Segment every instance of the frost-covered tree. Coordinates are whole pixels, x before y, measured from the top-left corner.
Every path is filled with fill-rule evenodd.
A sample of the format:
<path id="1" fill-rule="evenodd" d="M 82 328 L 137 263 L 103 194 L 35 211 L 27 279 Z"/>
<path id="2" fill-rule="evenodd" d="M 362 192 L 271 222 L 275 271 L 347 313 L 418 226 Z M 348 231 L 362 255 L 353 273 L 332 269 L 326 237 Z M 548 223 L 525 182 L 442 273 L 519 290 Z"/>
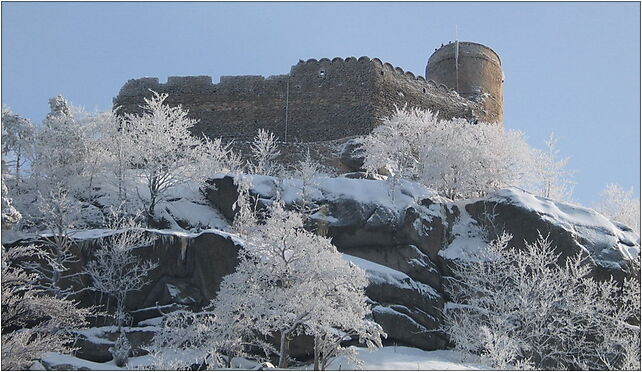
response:
<path id="1" fill-rule="evenodd" d="M 253 339 L 246 333 L 247 329 L 236 328 L 234 323 L 226 324 L 211 311 L 194 312 L 185 310 L 179 310 L 163 316 L 163 325 L 160 332 L 156 333 L 149 348 L 153 356 L 155 369 L 186 369 L 192 365 L 204 365 L 210 368 L 232 368 L 231 362 L 234 357 L 250 357 L 249 351 L 251 347 L 267 350 L 273 349 L 265 340 Z M 174 356 L 178 354 L 182 356 L 181 360 L 176 360 Z M 255 359 L 261 356 L 253 355 Z"/>
<path id="2" fill-rule="evenodd" d="M 106 179 L 115 186 L 117 190 L 116 195 L 117 204 L 121 204 L 127 201 L 128 180 L 129 180 L 128 174 L 133 167 L 133 161 L 136 148 L 128 132 L 124 130 L 125 126 L 122 117 L 116 115 L 116 111 L 110 111 L 100 116 L 100 120 L 104 135 L 102 143 L 105 154 L 105 172 L 110 176 Z"/>
<path id="3" fill-rule="evenodd" d="M 378 324 L 369 319 L 371 312 L 370 306 L 366 303 L 365 292 L 367 280 L 363 271 L 350 264 L 346 265 L 342 264 L 324 270 L 321 275 L 315 283 L 312 295 L 316 301 L 310 321 L 306 323 L 305 333 L 314 336 L 314 370 L 325 370 L 336 357 L 343 355 L 352 361 L 356 367 L 362 363 L 356 356 L 356 350 L 341 346 L 347 340 L 355 340 L 366 345 L 369 349 L 382 347 L 381 339 L 387 336 Z"/>
<path id="4" fill-rule="evenodd" d="M 148 276 L 151 270 L 157 267 L 156 263 L 142 260 L 134 254 L 133 250 L 137 248 L 147 246 L 153 243 L 154 239 L 148 236 L 145 230 L 140 227 L 132 217 L 124 217 L 118 211 L 112 211 L 108 228 L 114 230 L 114 234 L 100 239 L 100 247 L 94 254 L 94 258 L 87 264 L 86 271 L 91 279 L 91 289 L 105 294 L 115 300 L 116 308 L 114 314 L 119 330 L 124 324 L 128 315 L 125 308 L 127 295 L 133 292 L 141 290 L 148 282 Z"/>
<path id="5" fill-rule="evenodd" d="M 399 109 L 393 115 L 376 128 L 365 139 L 361 147 L 365 150 L 364 168 L 370 172 L 383 172 L 391 178 L 394 187 L 400 177 L 408 178 L 418 181 L 452 199 L 475 197 L 481 196 L 492 190 L 512 185 L 528 184 L 533 157 L 532 152 L 526 143 L 521 132 L 508 130 L 493 124 L 473 124 L 463 119 L 441 120 L 433 113 L 416 109 L 409 110 Z"/>
<path id="6" fill-rule="evenodd" d="M 217 138 L 211 139 L 207 137 L 203 139 L 203 145 L 200 154 L 200 158 L 196 160 L 200 168 L 202 173 L 213 175 L 217 173 L 232 174 L 238 174 L 244 172 L 244 163 L 240 155 L 232 150 L 232 143 L 224 144 L 221 138 Z"/>
<path id="7" fill-rule="evenodd" d="M 69 103 L 62 95 L 58 95 L 49 99 L 49 103 L 51 111 L 47 114 L 46 120 L 50 119 L 57 116 L 72 116 L 72 109 Z"/>
<path id="8" fill-rule="evenodd" d="M 171 107 L 164 102 L 169 95 L 153 92 L 152 98 L 145 99 L 144 111 L 142 115 L 127 114 L 123 123 L 124 127 L 123 131 L 128 135 L 135 149 L 132 161 L 143 179 L 148 195 L 140 198 L 145 204 L 148 217 L 153 218 L 155 214 L 155 208 L 158 203 L 163 200 L 171 188 L 189 181 L 202 182 L 208 175 L 203 170 L 210 172 L 218 165 L 229 160 L 220 158 L 229 153 L 228 149 L 222 146 L 219 141 L 206 142 L 190 134 L 190 130 L 196 122 L 188 117 L 188 112 L 179 106 Z"/>
<path id="9" fill-rule="evenodd" d="M 280 153 L 278 146 L 277 139 L 272 132 L 262 129 L 259 130 L 251 145 L 252 163 L 248 164 L 250 173 L 272 176 L 276 176 L 282 171 L 276 160 Z"/>
<path id="10" fill-rule="evenodd" d="M 82 178 L 85 170 L 85 159 L 91 151 L 85 128 L 63 97 L 59 96 L 49 100 L 51 111 L 43 121 L 43 126 L 36 132 L 32 163 L 32 176 L 35 182 L 34 187 L 44 193 L 51 189 L 62 187 L 73 195 L 77 193 L 82 194 L 87 190 Z"/>
<path id="11" fill-rule="evenodd" d="M 39 222 L 44 228 L 42 238 L 45 242 L 45 246 L 48 258 L 44 263 L 36 261 L 27 263 L 25 267 L 31 272 L 37 273 L 40 279 L 39 288 L 58 298 L 67 298 L 75 292 L 71 283 L 80 277 L 84 273 L 71 271 L 71 266 L 78 262 L 78 258 L 73 250 L 74 241 L 73 236 L 75 232 L 74 228 L 79 219 L 79 206 L 77 201 L 69 196 L 67 191 L 59 187 L 44 194 L 39 194 L 37 205 L 39 212 Z"/>
<path id="12" fill-rule="evenodd" d="M 589 276 L 591 270 L 581 255 L 569 258 L 562 265 L 549 240 L 541 237 L 521 250 L 509 248 L 510 236 L 505 233 L 469 260 L 459 260 L 453 267 L 454 277 L 447 281 L 447 291 L 453 302 L 445 306 L 446 331 L 459 350 L 480 354 L 494 367 L 501 369 L 523 368 L 550 369 L 614 369 L 628 368 L 639 369 L 639 304 L 633 304 L 640 295 L 639 282 L 636 278 L 625 282 L 625 296 L 620 296 L 621 286 L 614 281 L 596 281 Z M 635 359 L 638 355 L 637 364 L 629 364 Z"/>
<path id="13" fill-rule="evenodd" d="M 369 135 L 364 138 L 361 144 L 365 157 L 364 168 L 370 172 L 381 172 L 387 175 L 394 185 L 402 177 L 418 179 L 421 170 L 419 162 L 422 155 L 420 154 L 422 137 L 421 131 L 426 127 L 437 121 L 436 117 L 429 113 L 416 110 L 409 111 L 404 109 L 396 109 L 395 114 L 385 120 Z"/>
<path id="14" fill-rule="evenodd" d="M 148 195 L 145 201 L 148 217 L 154 217 L 156 204 L 162 200 L 168 190 L 177 185 L 185 182 L 195 176 L 196 168 L 195 160 L 200 142 L 197 138 L 192 136 L 189 131 L 196 121 L 187 117 L 188 112 L 180 107 L 171 107 L 164 103 L 168 95 L 154 92 L 150 99 L 145 98 L 144 113 L 140 115 L 127 114 L 124 121 L 125 129 L 137 150 L 133 161 L 140 171 L 145 183 Z"/>
<path id="15" fill-rule="evenodd" d="M 378 324 L 367 319 L 371 309 L 367 306 L 364 290 L 367 283 L 364 271 L 343 260 L 329 240 L 304 230 L 302 214 L 284 210 L 282 204 L 276 201 L 266 214 L 258 217 L 248 194 L 250 180 L 246 177 L 238 180 L 240 195 L 235 206 L 238 210 L 234 225 L 245 242 L 239 254 L 240 262 L 235 272 L 224 278 L 217 297 L 206 311 L 201 313 L 181 312 L 170 314 L 165 318 L 163 331 L 155 337 L 152 349 L 157 356 L 160 365 L 184 368 L 166 355 L 175 355 L 177 351 L 188 350 L 191 364 L 206 364 L 209 368 L 230 367 L 231 356 L 247 356 L 251 350 L 262 350 L 266 358 L 275 352 L 279 357 L 279 367 L 286 368 L 289 360 L 289 343 L 295 335 L 307 334 L 315 338 L 315 366 L 322 369 L 337 355 L 351 355 L 351 350 L 340 345 L 349 338 L 365 343 L 370 347 L 381 346 L 381 337 L 386 335 Z M 277 349 L 266 340 L 274 336 L 278 341 Z M 260 356 L 251 354 L 254 359 Z"/>
<path id="16" fill-rule="evenodd" d="M 1 181 L 1 224 L 2 230 L 6 230 L 10 229 L 18 223 L 22 218 L 21 214 L 14 206 L 12 200 L 8 194 L 8 190 L 5 184 L 4 180 L 4 176 L 2 176 Z"/>
<path id="17" fill-rule="evenodd" d="M 113 111 L 89 113 L 82 111 L 78 111 L 78 120 L 82 128 L 85 145 L 88 149 L 82 158 L 81 169 L 82 167 L 81 179 L 82 185 L 85 190 L 79 193 L 79 196 L 90 201 L 94 200 L 96 196 L 94 188 L 106 177 L 108 181 L 111 177 L 107 173 L 110 168 L 109 166 L 114 164 L 110 162 L 112 154 L 117 151 L 114 147 L 122 149 L 126 143 L 115 143 L 110 140 L 109 132 L 114 126 L 114 122 L 118 123 L 118 119 Z M 114 172 L 115 177 L 120 175 Z M 134 151 L 130 146 L 129 151 Z"/>
<path id="18" fill-rule="evenodd" d="M 17 246 L 9 248 L 2 247 L 2 352 L 1 365 L 3 370 L 25 370 L 45 352 L 53 352 L 68 353 L 74 350 L 72 346 L 73 337 L 70 333 L 70 329 L 76 329 L 87 325 L 86 318 L 92 314 L 92 309 L 80 309 L 76 302 L 51 296 L 40 287 L 38 275 L 24 270 L 18 262 L 26 260 L 49 260 L 49 253 L 34 246 Z"/>
<path id="19" fill-rule="evenodd" d="M 308 215 L 313 210 L 311 190 L 316 186 L 315 178 L 320 177 L 325 175 L 324 170 L 320 163 L 314 160 L 310 155 L 309 148 L 305 156 L 299 161 L 295 165 L 293 173 L 294 177 L 301 180 L 302 186 L 300 196 L 300 203 L 299 207 L 301 212 Z"/>
<path id="20" fill-rule="evenodd" d="M 13 169 L 13 173 L 16 179 L 16 185 L 20 185 L 20 171 L 27 161 L 28 157 L 32 151 L 34 138 L 35 127 L 29 120 L 19 115 L 12 112 L 7 108 L 2 108 L 2 148 L 3 162 L 8 162 L 8 158 L 12 158 L 11 163 Z"/>
<path id="21" fill-rule="evenodd" d="M 131 348 L 129 341 L 125 332 L 121 328 L 120 334 L 113 346 L 108 349 L 112 355 L 114 362 L 118 367 L 122 367 L 126 365 Z"/>
<path id="22" fill-rule="evenodd" d="M 534 169 L 537 176 L 536 187 L 533 191 L 537 194 L 552 199 L 562 201 L 570 201 L 572 195 L 574 182 L 570 179 L 574 172 L 567 170 L 567 164 L 570 158 L 559 158 L 559 151 L 557 147 L 558 138 L 552 133 L 545 143 L 545 149 L 542 151 L 536 151 L 535 156 Z"/>
<path id="23" fill-rule="evenodd" d="M 317 337 L 318 365 L 339 354 L 341 338 L 335 337 L 340 332 L 356 337 L 370 346 L 381 345 L 381 336 L 385 335 L 379 326 L 365 318 L 370 312 L 365 303 L 365 272 L 344 260 L 328 239 L 304 230 L 302 214 L 287 210 L 276 200 L 270 208 L 264 222 L 259 225 L 245 224 L 241 234 L 245 243 L 239 254 L 240 262 L 235 273 L 224 278 L 218 296 L 212 303 L 213 311 L 221 323 L 244 331 L 246 337 L 279 336 L 279 368 L 286 368 L 289 360 L 289 342 L 294 335 L 308 334 Z M 239 212 L 238 218 L 252 214 Z"/>
<path id="24" fill-rule="evenodd" d="M 617 184 L 608 184 L 605 189 L 601 192 L 601 200 L 595 205 L 595 209 L 609 218 L 626 225 L 633 229 L 639 236 L 640 232 L 640 199 L 635 197 L 632 188 L 627 191 Z"/>

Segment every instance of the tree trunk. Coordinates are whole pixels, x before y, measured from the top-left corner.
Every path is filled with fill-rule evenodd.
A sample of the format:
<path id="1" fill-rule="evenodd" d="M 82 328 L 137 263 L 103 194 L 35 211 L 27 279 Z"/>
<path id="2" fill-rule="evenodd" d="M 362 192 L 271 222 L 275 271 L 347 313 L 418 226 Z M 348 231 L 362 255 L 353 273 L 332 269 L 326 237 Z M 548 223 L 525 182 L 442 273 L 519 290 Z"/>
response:
<path id="1" fill-rule="evenodd" d="M 314 368 L 315 372 L 320 370 L 319 364 L 320 365 L 320 339 L 318 335 L 315 335 L 314 346 Z"/>
<path id="2" fill-rule="evenodd" d="M 278 368 L 287 368 L 288 358 L 289 347 L 289 343 L 288 338 L 289 332 L 283 332 L 282 334 L 281 332 L 280 345 L 280 352 L 279 363 Z"/>
<path id="3" fill-rule="evenodd" d="M 120 332 L 123 326 L 124 322 L 124 300 L 119 298 L 118 300 L 117 298 L 117 305 L 116 312 L 117 322 L 118 332 Z"/>
<path id="4" fill-rule="evenodd" d="M 154 215 L 155 205 L 155 197 L 152 196 L 148 210 L 148 214 L 150 217 L 151 219 Z"/>
<path id="5" fill-rule="evenodd" d="M 150 191 L 150 204 L 147 211 L 148 223 L 151 226 L 154 222 L 154 213 L 156 202 L 156 196 L 155 191 L 151 190 Z"/>
<path id="6" fill-rule="evenodd" d="M 16 164 L 15 168 L 16 178 L 16 186 L 19 187 L 20 187 L 20 156 L 21 158 L 20 153 L 19 151 L 16 155 Z"/>

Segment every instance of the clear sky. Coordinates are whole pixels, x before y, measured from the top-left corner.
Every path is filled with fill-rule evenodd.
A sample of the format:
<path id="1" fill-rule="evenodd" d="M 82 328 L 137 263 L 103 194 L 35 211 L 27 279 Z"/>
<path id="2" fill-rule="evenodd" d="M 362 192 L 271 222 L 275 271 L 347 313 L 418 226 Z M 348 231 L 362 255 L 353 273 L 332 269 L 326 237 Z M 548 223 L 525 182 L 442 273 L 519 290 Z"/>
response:
<path id="1" fill-rule="evenodd" d="M 2 103 L 38 123 L 48 112 L 47 99 L 60 93 L 74 104 L 89 110 L 107 110 L 123 83 L 132 78 L 155 76 L 163 80 L 172 75 L 211 75 L 216 83 L 220 75 L 269 75 L 286 73 L 299 59 L 371 56 L 423 76 L 428 57 L 440 45 L 454 39 L 457 25 L 459 40 L 479 42 L 491 47 L 500 55 L 505 75 L 505 127 L 525 131 L 529 144 L 540 147 L 553 130 L 558 137 L 561 155 L 570 157 L 569 167 L 576 171 L 575 201 L 585 204 L 593 203 L 607 183 L 614 182 L 640 193 L 640 3 L 617 3 L 275 3 L 22 3 L 2 2 Z"/>

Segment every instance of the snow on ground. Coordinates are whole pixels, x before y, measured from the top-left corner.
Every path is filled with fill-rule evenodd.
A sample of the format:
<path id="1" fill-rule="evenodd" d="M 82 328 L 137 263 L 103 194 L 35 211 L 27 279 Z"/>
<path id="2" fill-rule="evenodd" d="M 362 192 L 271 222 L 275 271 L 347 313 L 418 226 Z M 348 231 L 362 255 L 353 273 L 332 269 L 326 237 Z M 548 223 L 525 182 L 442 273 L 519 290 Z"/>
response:
<path id="1" fill-rule="evenodd" d="M 439 297 L 439 294 L 430 286 L 413 280 L 407 275 L 402 272 L 393 269 L 367 260 L 346 254 L 342 254 L 343 259 L 352 263 L 366 271 L 367 276 L 369 281 L 376 283 L 387 283 L 399 288 L 406 288 L 411 289 L 430 297 Z"/>
<path id="2" fill-rule="evenodd" d="M 436 201 L 446 200 L 419 183 L 403 180 L 395 188 L 393 193 L 390 182 L 380 180 L 354 179 L 339 177 L 319 177 L 313 179 L 306 188 L 306 194 L 313 200 L 322 200 L 351 199 L 363 204 L 378 205 L 395 210 L 404 209 L 422 199 L 427 198 Z M 303 181 L 299 179 L 280 179 L 268 176 L 252 175 L 252 191 L 269 198 L 276 197 L 277 191 L 286 203 L 291 203 L 302 198 Z"/>
<path id="3" fill-rule="evenodd" d="M 360 369 L 369 370 L 480 370 L 489 368 L 480 363 L 478 357 L 464 354 L 450 350 L 425 351 L 420 349 L 400 346 L 387 346 L 382 348 L 371 350 L 364 348 L 353 347 L 357 352 L 357 357 L 364 362 Z M 113 361 L 98 363 L 77 358 L 73 356 L 56 353 L 46 353 L 42 359 L 44 364 L 64 366 L 65 365 L 74 369 L 105 370 L 124 370 L 141 369 L 152 364 L 152 356 L 146 356 L 130 358 L 126 367 L 121 368 L 116 366 Z M 330 363 L 328 370 L 355 370 L 355 365 L 341 356 Z M 254 362 L 240 358 L 234 358 L 232 366 L 242 370 L 254 369 L 259 365 Z M 293 368 L 300 370 L 312 370 L 314 365 L 309 365 L 303 368 Z M 176 358 L 190 358 L 186 355 L 177 355 Z"/>
<path id="4" fill-rule="evenodd" d="M 142 230 L 160 235 L 160 239 L 188 238 L 192 239 L 204 234 L 214 234 L 231 240 L 238 245 L 242 245 L 243 241 L 236 235 L 228 232 L 212 228 L 201 230 L 197 232 L 192 232 L 181 229 L 177 230 L 169 229 L 162 229 L 140 228 Z M 81 244 L 92 240 L 104 238 L 123 231 L 125 230 L 96 229 L 91 229 L 87 230 L 83 230 L 71 233 L 71 236 Z M 44 237 L 51 236 L 51 233 L 31 234 L 30 239 L 35 239 L 39 237 Z"/>
<path id="5" fill-rule="evenodd" d="M 358 358 L 363 361 L 361 368 L 365 370 L 472 370 L 489 369 L 480 363 L 478 358 L 472 355 L 465 355 L 455 351 L 447 350 L 426 351 L 414 348 L 399 346 L 386 346 L 372 351 L 365 348 L 356 348 Z M 349 361 L 341 357 L 331 362 L 327 370 L 348 370 L 355 369 L 355 366 Z M 306 369 L 311 370 L 313 366 L 310 366 Z"/>
<path id="6" fill-rule="evenodd" d="M 30 235 L 20 231 L 8 230 L 2 230 L 1 234 L 0 235 L 1 244 L 5 245 L 12 244 L 20 240 L 32 238 L 33 236 Z"/>
<path id="7" fill-rule="evenodd" d="M 143 356 L 129 358 L 126 366 L 122 367 L 117 367 L 113 360 L 102 363 L 94 362 L 86 360 L 71 355 L 49 352 L 44 354 L 41 359 L 44 365 L 66 367 L 63 369 L 72 370 L 141 370 L 154 364 L 154 357 L 150 354 Z M 189 354 L 189 350 L 182 353 L 168 352 L 163 354 L 164 361 L 167 365 L 177 360 L 186 361 L 192 361 L 193 357 Z M 169 365 L 165 367 L 170 370 L 176 367 Z"/>
<path id="8" fill-rule="evenodd" d="M 109 340 L 108 334 L 116 334 L 119 329 L 115 326 L 105 326 L 101 327 L 96 327 L 72 332 L 83 337 L 93 344 L 101 344 L 114 345 L 113 341 Z M 136 327 L 122 327 L 122 329 L 125 333 L 146 332 L 158 332 L 160 329 L 158 325 L 149 324 L 144 326 Z"/>
<path id="9" fill-rule="evenodd" d="M 179 222 L 186 223 L 190 226 L 196 227 L 215 228 L 222 230 L 226 230 L 230 227 L 228 223 L 219 211 L 200 201 L 181 199 L 176 201 L 164 202 L 159 205 L 159 215 L 166 218 L 170 222 L 170 226 L 175 229 L 181 229 Z"/>
<path id="10" fill-rule="evenodd" d="M 198 186 L 190 183 L 177 186 L 171 190 L 165 201 L 160 202 L 157 206 L 155 210 L 158 215 L 165 218 L 170 224 L 170 228 L 176 230 L 182 230 L 181 224 L 187 223 L 191 227 L 199 229 L 214 228 L 220 230 L 229 231 L 229 224 L 221 213 L 215 208 L 211 207 L 209 203 L 200 191 Z"/>
<path id="11" fill-rule="evenodd" d="M 123 369 L 116 366 L 113 361 L 102 363 L 98 363 L 78 358 L 70 355 L 48 352 L 43 355 L 41 359 L 44 365 L 57 366 L 65 367 L 68 370 L 79 370 L 83 369 L 88 370 L 119 370 Z"/>

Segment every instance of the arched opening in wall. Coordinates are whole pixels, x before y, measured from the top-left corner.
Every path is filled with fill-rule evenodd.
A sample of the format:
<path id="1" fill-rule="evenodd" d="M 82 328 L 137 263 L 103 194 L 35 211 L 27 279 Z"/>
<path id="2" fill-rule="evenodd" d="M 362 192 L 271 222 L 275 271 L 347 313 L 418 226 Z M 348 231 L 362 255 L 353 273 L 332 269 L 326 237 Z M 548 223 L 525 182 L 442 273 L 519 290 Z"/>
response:
<path id="1" fill-rule="evenodd" d="M 325 70 L 321 69 L 323 70 L 319 70 L 319 77 L 321 77 L 321 78 L 325 77 Z"/>
<path id="2" fill-rule="evenodd" d="M 380 71 L 380 73 L 383 77 L 384 74 L 384 71 Z"/>
<path id="3" fill-rule="evenodd" d="M 422 88 L 423 93 L 426 93 L 426 88 Z"/>

